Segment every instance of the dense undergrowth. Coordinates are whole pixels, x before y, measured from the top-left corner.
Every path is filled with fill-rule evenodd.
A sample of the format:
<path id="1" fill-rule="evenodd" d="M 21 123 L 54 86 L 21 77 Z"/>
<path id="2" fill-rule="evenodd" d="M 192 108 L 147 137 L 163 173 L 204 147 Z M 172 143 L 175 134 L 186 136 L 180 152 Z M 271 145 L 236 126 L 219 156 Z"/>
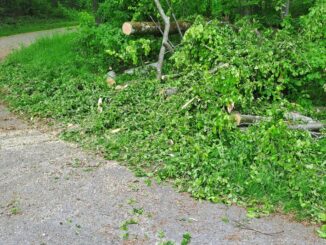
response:
<path id="1" fill-rule="evenodd" d="M 237 203 L 247 207 L 251 216 L 266 214 L 276 210 L 295 213 L 298 219 L 306 219 L 318 222 L 325 222 L 326 192 L 326 138 L 315 139 L 307 131 L 289 130 L 284 119 L 284 112 L 295 110 L 325 120 L 325 113 L 317 113 L 313 103 L 325 106 L 325 71 L 325 27 L 323 18 L 319 18 L 325 9 L 314 9 L 309 16 L 303 19 L 301 29 L 293 29 L 292 23 L 284 22 L 283 30 L 266 29 L 253 21 L 243 20 L 233 25 L 222 25 L 218 22 L 207 23 L 199 18 L 187 33 L 182 44 L 168 62 L 166 71 L 179 76 L 162 82 L 156 81 L 154 71 L 145 74 L 125 75 L 118 77 L 118 85 L 129 85 L 125 87 L 109 87 L 105 81 L 105 73 L 109 66 L 119 69 L 135 64 L 142 64 L 142 59 L 132 60 L 134 56 L 150 59 L 156 51 L 157 41 L 148 39 L 142 41 L 127 40 L 113 29 L 104 37 L 96 37 L 107 32 L 109 25 L 102 25 L 95 30 L 88 15 L 83 17 L 84 27 L 80 33 L 45 39 L 9 57 L 0 68 L 0 88 L 4 98 L 10 106 L 33 116 L 52 118 L 75 126 L 67 128 L 62 137 L 96 149 L 110 159 L 117 159 L 125 163 L 140 176 L 155 177 L 159 180 L 172 180 L 181 190 L 190 192 L 194 197 L 210 200 L 214 202 Z M 272 120 L 256 124 L 243 131 L 238 128 L 225 108 L 232 103 L 242 113 L 269 115 Z M 312 98 L 311 86 L 319 90 L 318 97 Z M 177 93 L 170 95 L 165 92 L 172 87 Z M 310 28 L 311 22 L 322 28 Z M 132 50 L 121 56 L 120 50 Z M 146 46 L 149 52 L 143 53 Z M 103 103 L 98 105 L 100 97 Z"/>

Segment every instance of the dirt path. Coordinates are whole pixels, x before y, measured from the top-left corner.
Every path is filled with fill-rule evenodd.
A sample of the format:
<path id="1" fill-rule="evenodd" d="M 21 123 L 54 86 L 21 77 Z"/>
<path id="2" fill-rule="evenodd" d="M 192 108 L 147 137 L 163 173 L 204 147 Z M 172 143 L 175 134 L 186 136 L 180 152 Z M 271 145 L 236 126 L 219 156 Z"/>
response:
<path id="1" fill-rule="evenodd" d="M 292 222 L 282 216 L 272 216 L 267 218 L 247 220 L 245 210 L 238 207 L 232 207 L 196 201 L 187 195 L 175 192 L 170 186 L 153 184 L 149 186 L 141 179 L 134 177 L 126 168 L 119 166 L 116 162 L 108 161 L 80 149 L 76 146 L 61 141 L 48 133 L 43 133 L 27 125 L 12 114 L 5 107 L 0 105 L 0 245 L 35 244 L 90 244 L 153 244 L 170 240 L 179 243 L 186 231 L 192 236 L 191 244 L 292 244 L 326 244 L 325 240 L 319 239 L 314 232 L 315 228 Z M 31 35 L 35 40 L 35 34 L 16 35 L 17 40 L 12 37 L 0 39 L 0 45 L 23 42 L 30 42 Z M 8 51 L 12 47 L 8 45 Z"/>

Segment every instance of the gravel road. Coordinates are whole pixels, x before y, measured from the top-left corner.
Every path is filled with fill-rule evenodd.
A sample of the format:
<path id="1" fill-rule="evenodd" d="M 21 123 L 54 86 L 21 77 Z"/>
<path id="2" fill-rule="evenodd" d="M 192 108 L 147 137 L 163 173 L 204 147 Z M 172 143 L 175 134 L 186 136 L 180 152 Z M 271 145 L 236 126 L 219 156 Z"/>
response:
<path id="1" fill-rule="evenodd" d="M 90 152 L 84 151 L 77 146 L 63 142 L 50 132 L 44 132 L 20 120 L 4 106 L 0 104 L 0 245 L 56 244 L 60 245 L 126 244 L 158 244 L 165 241 L 174 241 L 179 245 L 185 232 L 191 235 L 191 243 L 200 245 L 209 244 L 300 244 L 305 245 L 326 244 L 325 240 L 318 238 L 315 233 L 316 228 L 291 221 L 288 216 L 276 215 L 260 219 L 247 219 L 245 210 L 235 206 L 228 206 L 195 200 L 184 193 L 178 193 L 168 184 L 159 185 L 155 183 L 147 185 L 143 179 L 137 178 L 124 167 L 113 161 L 108 161 Z M 64 31 L 60 29 L 55 31 L 45 31 L 0 38 L 0 59 L 21 44 L 28 45 L 39 37 Z"/>

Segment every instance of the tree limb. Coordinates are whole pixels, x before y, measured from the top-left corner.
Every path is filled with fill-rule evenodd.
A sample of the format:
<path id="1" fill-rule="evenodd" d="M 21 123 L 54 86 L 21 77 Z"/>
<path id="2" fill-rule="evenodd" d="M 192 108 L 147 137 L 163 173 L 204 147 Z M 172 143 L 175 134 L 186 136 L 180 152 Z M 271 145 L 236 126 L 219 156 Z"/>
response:
<path id="1" fill-rule="evenodd" d="M 154 1 L 159 12 L 163 20 L 165 25 L 162 43 L 161 49 L 159 55 L 158 63 L 157 68 L 157 79 L 161 80 L 162 78 L 162 71 L 164 60 L 165 53 L 166 49 L 166 45 L 168 45 L 168 41 L 170 28 L 170 19 L 165 13 L 163 9 L 159 0 L 154 0 Z"/>
<path id="2" fill-rule="evenodd" d="M 174 19 L 174 20 L 176 23 L 179 34 L 182 40 L 183 37 L 183 33 L 182 32 L 179 24 L 174 13 L 171 5 L 169 1 L 170 0 L 166 0 L 166 2 L 171 10 L 172 12 L 172 16 Z"/>

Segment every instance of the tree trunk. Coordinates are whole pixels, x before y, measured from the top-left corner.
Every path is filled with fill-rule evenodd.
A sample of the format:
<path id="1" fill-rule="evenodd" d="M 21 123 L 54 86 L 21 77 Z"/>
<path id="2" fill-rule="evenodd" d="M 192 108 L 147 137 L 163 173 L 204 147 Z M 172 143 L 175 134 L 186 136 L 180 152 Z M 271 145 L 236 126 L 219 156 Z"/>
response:
<path id="1" fill-rule="evenodd" d="M 283 5 L 282 16 L 283 20 L 285 18 L 289 15 L 290 9 L 290 0 L 287 0 L 284 6 Z"/>
<path id="2" fill-rule="evenodd" d="M 122 30 L 125 35 L 144 34 L 161 34 L 161 30 L 165 27 L 163 25 L 157 24 L 153 22 L 125 22 L 122 27 Z M 187 22 L 182 21 L 174 22 L 170 24 L 170 33 L 178 33 L 179 29 L 178 30 L 178 25 L 181 31 L 185 31 L 190 28 L 191 24 Z"/>
<path id="3" fill-rule="evenodd" d="M 99 5 L 99 4 L 98 0 L 93 0 L 92 3 L 93 11 L 95 18 L 97 24 L 100 24 L 100 19 L 98 15 L 97 14 L 98 9 Z"/>
<path id="4" fill-rule="evenodd" d="M 237 119 L 238 125 L 246 125 L 251 124 L 262 121 L 267 120 L 271 119 L 267 117 L 266 117 L 251 115 L 243 115 L 237 114 L 237 117 L 239 117 L 238 121 Z"/>
<path id="5" fill-rule="evenodd" d="M 165 13 L 163 9 L 159 0 L 154 0 L 155 3 L 160 15 L 161 16 L 163 20 L 165 25 L 164 30 L 162 44 L 159 55 L 157 69 L 157 79 L 160 80 L 162 79 L 162 71 L 164 60 L 166 49 L 167 46 L 169 46 L 168 42 L 169 40 L 170 27 L 171 27 L 170 23 L 170 19 Z"/>
<path id="6" fill-rule="evenodd" d="M 52 7 L 57 7 L 58 5 L 58 0 L 51 0 Z"/>

